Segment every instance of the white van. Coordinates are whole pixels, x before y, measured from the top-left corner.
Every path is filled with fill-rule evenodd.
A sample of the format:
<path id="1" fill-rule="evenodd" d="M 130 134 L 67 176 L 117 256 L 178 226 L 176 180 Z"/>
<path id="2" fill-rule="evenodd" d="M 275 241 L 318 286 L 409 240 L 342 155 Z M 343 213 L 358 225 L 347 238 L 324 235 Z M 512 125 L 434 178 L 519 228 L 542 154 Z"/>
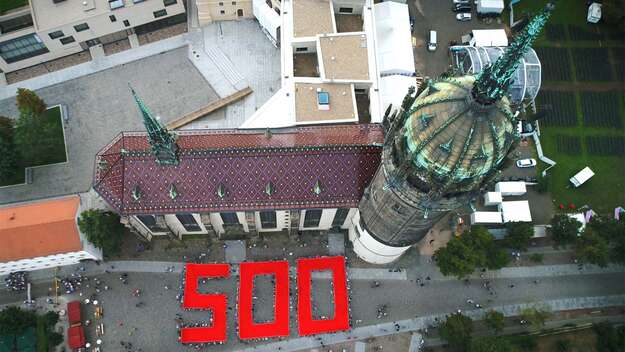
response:
<path id="1" fill-rule="evenodd" d="M 429 37 L 428 48 L 429 51 L 435 51 L 437 47 L 437 32 L 433 30 L 432 29 L 429 33 Z"/>

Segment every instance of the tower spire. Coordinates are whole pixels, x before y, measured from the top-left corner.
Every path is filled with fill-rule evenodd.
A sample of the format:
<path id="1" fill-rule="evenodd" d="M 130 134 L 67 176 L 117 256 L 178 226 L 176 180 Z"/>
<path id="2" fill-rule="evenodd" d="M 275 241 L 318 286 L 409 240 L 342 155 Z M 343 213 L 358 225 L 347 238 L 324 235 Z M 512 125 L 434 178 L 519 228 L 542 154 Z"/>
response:
<path id="1" fill-rule="evenodd" d="M 552 3 L 548 3 L 543 10 L 530 21 L 519 35 L 514 40 L 506 50 L 504 54 L 493 64 L 487 67 L 478 74 L 472 89 L 473 96 L 479 103 L 487 105 L 495 102 L 501 98 L 506 92 L 522 57 L 527 52 L 534 41 L 540 33 L 555 7 Z"/>
<path id="2" fill-rule="evenodd" d="M 148 134 L 148 139 L 153 153 L 156 158 L 157 163 L 163 165 L 177 165 L 179 161 L 177 153 L 178 149 L 174 135 L 167 130 L 153 115 L 141 99 L 129 84 L 130 89 L 134 99 L 138 106 L 143 118 L 143 122 Z"/>

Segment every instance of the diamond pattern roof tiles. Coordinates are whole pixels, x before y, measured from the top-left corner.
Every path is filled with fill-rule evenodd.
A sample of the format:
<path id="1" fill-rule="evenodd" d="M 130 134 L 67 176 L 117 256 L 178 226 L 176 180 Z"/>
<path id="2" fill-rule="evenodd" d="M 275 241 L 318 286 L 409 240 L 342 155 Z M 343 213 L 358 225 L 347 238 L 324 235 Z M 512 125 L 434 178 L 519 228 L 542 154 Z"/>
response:
<path id="1" fill-rule="evenodd" d="M 269 139 L 264 131 L 224 130 L 180 131 L 177 142 L 180 148 L 180 164 L 176 166 L 159 166 L 150 151 L 146 133 L 123 133 L 98 153 L 96 157 L 94 188 L 113 207 L 123 215 L 142 214 L 161 214 L 181 212 L 233 211 L 273 209 L 356 207 L 366 186 L 379 166 L 383 135 L 380 125 L 340 125 L 281 129 L 273 130 Z M 137 201 L 132 196 L 132 190 L 138 186 L 142 195 Z M 173 200 L 169 193 L 174 184 L 178 194 Z M 322 192 L 314 192 L 317 181 L 321 186 Z M 266 192 L 266 187 L 271 182 L 273 192 Z M 218 191 L 221 184 L 223 193 Z"/>

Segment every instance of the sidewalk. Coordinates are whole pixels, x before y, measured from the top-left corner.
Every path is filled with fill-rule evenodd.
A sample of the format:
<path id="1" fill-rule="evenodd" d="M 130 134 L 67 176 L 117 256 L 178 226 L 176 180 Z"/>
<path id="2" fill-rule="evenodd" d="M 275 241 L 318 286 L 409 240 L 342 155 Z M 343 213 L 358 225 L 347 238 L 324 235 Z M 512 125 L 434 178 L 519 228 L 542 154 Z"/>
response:
<path id="1" fill-rule="evenodd" d="M 235 352 L 260 352 L 265 351 L 269 352 L 278 351 L 292 352 L 307 349 L 311 349 L 329 345 L 405 332 L 411 332 L 420 330 L 434 324 L 437 320 L 445 320 L 445 314 L 440 314 L 393 322 L 366 326 L 352 329 L 351 331 L 325 335 L 321 337 L 302 337 L 238 350 Z M 548 307 L 553 311 L 620 306 L 625 305 L 625 295 L 563 299 L 543 302 L 542 306 Z M 506 317 L 515 316 L 523 309 L 535 306 L 531 304 L 515 304 L 489 308 L 502 312 Z M 481 309 L 464 312 L 466 315 L 474 319 L 480 319 L 485 311 Z"/>

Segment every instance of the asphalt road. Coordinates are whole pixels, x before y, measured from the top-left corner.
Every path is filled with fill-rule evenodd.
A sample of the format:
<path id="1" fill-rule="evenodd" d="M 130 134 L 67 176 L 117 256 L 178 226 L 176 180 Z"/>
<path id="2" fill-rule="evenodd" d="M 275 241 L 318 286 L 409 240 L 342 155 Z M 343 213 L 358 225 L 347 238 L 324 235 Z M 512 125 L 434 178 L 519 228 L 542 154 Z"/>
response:
<path id="1" fill-rule="evenodd" d="M 622 273 L 564 276 L 540 280 L 536 285 L 532 278 L 491 280 L 491 285 L 497 295 L 490 295 L 482 285 L 482 280 L 473 280 L 469 286 L 460 281 L 425 281 L 426 285 L 422 287 L 412 280 L 403 281 L 391 280 L 382 281 L 379 288 L 370 288 L 371 281 L 350 281 L 351 310 L 354 327 L 412 318 L 419 316 L 471 309 L 466 303 L 466 299 L 470 298 L 486 307 L 505 304 L 539 302 L 543 300 L 570 297 L 601 296 L 625 293 L 625 288 L 622 283 Z M 104 310 L 103 322 L 107 328 L 103 346 L 114 351 L 119 345 L 119 341 L 129 341 L 146 351 L 183 351 L 188 349 L 178 343 L 174 318 L 176 313 L 181 313 L 186 321 L 208 320 L 208 312 L 183 312 L 175 298 L 180 275 L 160 273 L 130 273 L 128 285 L 121 285 L 117 274 L 105 274 L 100 276 L 112 289 L 97 295 Z M 223 292 L 229 296 L 228 328 L 229 344 L 211 347 L 211 351 L 223 351 L 244 346 L 236 337 L 236 292 L 238 279 L 233 278 L 226 280 L 211 280 L 200 288 L 201 292 L 212 293 Z M 260 287 L 254 292 L 259 296 L 255 303 L 256 321 L 271 320 L 273 301 L 271 295 L 272 291 L 269 280 L 257 280 Z M 320 290 L 312 297 L 319 309 L 318 315 L 327 315 L 332 304 L 331 296 L 321 292 L 329 292 L 330 284 L 329 280 L 314 280 L 313 287 Z M 1 291 L 0 304 L 24 300 L 23 295 Z M 382 319 L 376 319 L 376 307 L 382 304 L 388 305 L 388 316 Z M 35 285 L 33 292 L 36 297 L 47 295 L 47 284 Z M 296 310 L 291 310 L 291 338 L 296 336 Z M 84 318 L 92 317 L 93 306 L 83 307 Z M 142 297 L 133 297 L 131 293 L 136 287 L 143 291 Z M 85 298 L 73 295 L 62 297 L 66 299 Z M 93 336 L 92 325 L 87 331 L 88 337 Z M 145 306 L 138 308 L 134 305 L 138 302 L 144 302 Z M 291 302 L 295 307 L 295 297 L 292 289 Z M 90 296 L 92 287 L 85 290 Z M 297 287 L 292 279 L 290 287 Z M 171 287 L 167 291 L 165 285 Z"/>

